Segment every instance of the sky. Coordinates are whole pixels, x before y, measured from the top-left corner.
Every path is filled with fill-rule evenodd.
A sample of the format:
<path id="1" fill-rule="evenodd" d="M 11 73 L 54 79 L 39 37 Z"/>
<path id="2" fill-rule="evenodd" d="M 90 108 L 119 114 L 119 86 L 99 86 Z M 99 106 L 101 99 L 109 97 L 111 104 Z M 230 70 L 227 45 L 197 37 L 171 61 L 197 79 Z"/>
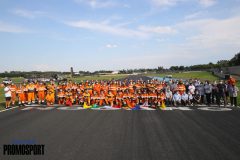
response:
<path id="1" fill-rule="evenodd" d="M 226 59 L 231 59 L 234 55 L 240 51 L 240 0 L 40 0 L 0 0 L 0 53 L 1 57 L 0 72 L 9 71 L 69 71 L 71 66 L 76 71 L 117 70 L 123 69 L 154 68 L 161 66 L 167 68 L 174 65 L 182 65 L 187 66 L 197 64 L 205 64 L 211 62 L 215 63 L 219 60 Z"/>

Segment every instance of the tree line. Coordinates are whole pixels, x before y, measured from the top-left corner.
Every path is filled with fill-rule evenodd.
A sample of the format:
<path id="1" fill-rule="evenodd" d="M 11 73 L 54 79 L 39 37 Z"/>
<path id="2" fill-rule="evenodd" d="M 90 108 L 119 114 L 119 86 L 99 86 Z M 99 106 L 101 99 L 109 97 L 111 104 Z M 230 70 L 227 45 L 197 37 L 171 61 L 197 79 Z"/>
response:
<path id="1" fill-rule="evenodd" d="M 236 66 L 240 65 L 240 53 L 239 51 L 232 59 L 228 60 L 220 60 L 215 63 L 215 64 L 211 62 L 207 64 L 201 64 L 189 66 L 182 66 L 184 65 L 178 66 L 172 66 L 169 68 L 165 68 L 162 66 L 155 68 L 150 69 L 152 68 L 128 69 L 124 69 L 117 72 L 120 74 L 124 74 L 143 73 L 147 73 L 152 72 L 159 73 L 170 72 L 189 71 L 202 71 L 207 70 L 214 69 L 218 68 L 219 69 L 222 67 L 227 67 Z M 53 72 L 51 71 L 47 72 L 33 71 L 29 72 L 13 71 L 9 71 L 11 72 L 6 72 L 0 73 L 0 77 L 10 77 L 8 78 L 15 77 L 34 78 L 47 78 L 52 77 L 54 78 L 58 76 L 56 75 L 69 75 L 72 73 L 70 72 Z M 114 71 L 108 70 L 100 70 L 92 72 L 88 71 L 79 71 L 79 75 L 82 76 L 101 75 L 106 74 L 110 74 Z"/>

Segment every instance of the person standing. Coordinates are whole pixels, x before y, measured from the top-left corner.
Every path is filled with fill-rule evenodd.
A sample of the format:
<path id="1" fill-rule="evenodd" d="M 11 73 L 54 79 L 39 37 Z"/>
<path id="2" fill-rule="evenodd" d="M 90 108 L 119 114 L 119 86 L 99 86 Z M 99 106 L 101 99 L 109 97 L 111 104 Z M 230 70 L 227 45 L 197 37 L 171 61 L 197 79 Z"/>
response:
<path id="1" fill-rule="evenodd" d="M 217 86 L 217 82 L 214 82 L 212 85 L 212 101 L 211 99 L 212 104 L 216 103 L 217 96 L 218 90 Z"/>
<path id="2" fill-rule="evenodd" d="M 172 101 L 173 95 L 172 90 L 171 92 L 170 87 L 167 87 L 165 94 L 166 96 L 166 105 L 168 106 L 172 105 Z"/>
<path id="3" fill-rule="evenodd" d="M 17 89 L 16 94 L 17 92 L 18 102 L 20 106 L 24 106 L 25 102 L 26 102 L 25 93 L 24 94 L 25 87 L 20 84 L 18 88 Z"/>
<path id="4" fill-rule="evenodd" d="M 177 86 L 177 90 L 180 95 L 182 95 L 186 90 L 186 88 L 182 81 L 183 80 L 180 80 Z"/>
<path id="5" fill-rule="evenodd" d="M 9 84 L 5 84 L 4 93 L 5 93 L 6 105 L 5 107 L 6 109 L 10 107 L 11 99 L 11 90 Z"/>
<path id="6" fill-rule="evenodd" d="M 188 93 L 189 91 L 192 95 L 195 94 L 195 89 L 196 89 L 194 85 L 191 83 L 190 84 L 188 88 Z"/>
<path id="7" fill-rule="evenodd" d="M 46 99 L 47 106 L 49 106 L 53 105 L 55 101 L 55 97 L 53 93 L 52 94 L 52 90 L 48 90 L 47 93 L 45 100 Z"/>
<path id="8" fill-rule="evenodd" d="M 39 104 L 44 103 L 45 97 L 46 87 L 45 86 L 41 81 L 37 87 L 36 86 L 36 90 L 38 97 L 38 102 Z"/>
<path id="9" fill-rule="evenodd" d="M 29 105 L 33 103 L 35 103 L 35 89 L 36 89 L 34 84 L 31 80 L 30 82 L 26 87 L 26 88 L 28 92 L 27 91 L 28 103 Z"/>
<path id="10" fill-rule="evenodd" d="M 204 94 L 205 96 L 204 90 L 204 86 L 202 82 L 201 82 L 199 86 L 198 87 L 199 93 L 201 97 L 201 99 L 200 103 L 203 104 L 204 104 Z"/>
<path id="11" fill-rule="evenodd" d="M 237 107 L 237 98 L 239 90 L 239 89 L 234 83 L 231 85 L 229 85 L 229 90 L 228 88 L 229 92 L 231 106 L 233 106 Z"/>
<path id="12" fill-rule="evenodd" d="M 16 95 L 17 86 L 12 82 L 9 87 L 11 91 L 11 100 L 12 106 L 14 106 L 16 101 L 17 96 Z"/>
<path id="13" fill-rule="evenodd" d="M 205 96 L 206 94 L 207 105 L 210 105 L 211 103 L 211 99 L 212 87 L 210 83 L 208 82 L 210 81 L 206 81 L 204 86 Z"/>
<path id="14" fill-rule="evenodd" d="M 218 91 L 217 96 L 217 104 L 220 108 L 221 100 L 222 99 L 224 103 L 224 108 L 226 105 L 226 94 L 225 96 L 226 91 L 226 87 L 222 80 L 218 83 L 220 84 L 217 84 Z"/>

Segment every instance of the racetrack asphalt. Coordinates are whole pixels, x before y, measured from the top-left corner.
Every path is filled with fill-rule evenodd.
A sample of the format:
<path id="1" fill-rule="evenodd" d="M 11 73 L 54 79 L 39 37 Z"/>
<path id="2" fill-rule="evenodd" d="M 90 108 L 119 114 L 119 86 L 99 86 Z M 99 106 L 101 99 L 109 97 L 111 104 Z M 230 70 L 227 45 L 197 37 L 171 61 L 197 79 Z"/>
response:
<path id="1" fill-rule="evenodd" d="M 204 111 L 200 110 L 184 111 L 179 110 L 169 111 L 163 111 L 159 110 L 153 111 L 130 111 L 122 110 L 112 111 L 84 110 L 70 111 L 53 109 L 48 111 L 32 110 L 28 110 L 24 111 L 19 108 L 0 113 L 0 159 L 54 159 L 58 160 L 62 159 L 66 160 L 70 159 L 93 160 L 168 160 L 240 160 L 240 109 L 234 109 L 231 111 L 222 112 Z M 38 144 L 45 144 L 45 155 L 41 156 L 11 156 L 3 155 L 2 149 L 3 144 L 10 144 L 15 140 L 33 140 Z"/>

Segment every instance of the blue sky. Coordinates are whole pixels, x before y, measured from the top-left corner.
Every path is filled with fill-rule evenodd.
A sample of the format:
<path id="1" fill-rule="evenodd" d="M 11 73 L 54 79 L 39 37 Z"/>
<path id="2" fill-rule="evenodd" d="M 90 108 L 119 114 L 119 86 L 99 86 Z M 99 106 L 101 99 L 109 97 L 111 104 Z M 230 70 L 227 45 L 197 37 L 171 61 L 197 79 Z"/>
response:
<path id="1" fill-rule="evenodd" d="M 33 0 L 0 0 L 0 52 L 2 59 L 0 66 L 0 72 L 13 70 L 28 71 L 36 70 L 39 71 L 68 71 L 71 66 L 77 71 L 81 70 L 92 71 L 105 69 L 106 70 L 114 70 L 134 68 L 154 68 L 158 66 L 169 67 L 173 65 L 189 65 L 213 62 L 223 59 L 231 59 L 240 49 L 240 0 L 43 0 L 39 1 Z"/>

